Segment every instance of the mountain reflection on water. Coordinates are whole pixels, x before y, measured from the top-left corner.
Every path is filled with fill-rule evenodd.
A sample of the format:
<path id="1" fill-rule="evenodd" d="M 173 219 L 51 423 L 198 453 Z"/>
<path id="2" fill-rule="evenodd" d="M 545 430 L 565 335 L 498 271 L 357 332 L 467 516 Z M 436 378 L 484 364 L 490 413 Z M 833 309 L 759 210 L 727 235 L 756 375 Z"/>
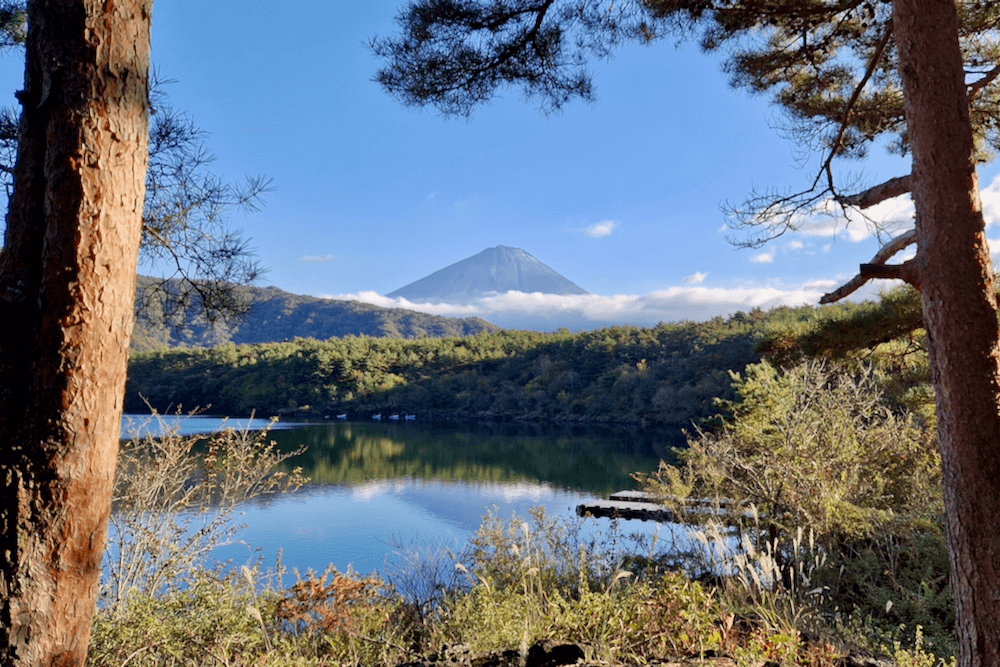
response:
<path id="1" fill-rule="evenodd" d="M 238 520 L 248 526 L 239 535 L 245 544 L 216 549 L 215 556 L 238 564 L 262 558 L 264 566 L 273 565 L 280 548 L 285 566 L 319 571 L 331 562 L 342 571 L 349 565 L 361 573 L 382 570 L 400 547 L 461 550 L 489 509 L 502 518 L 527 517 L 531 507 L 542 506 L 548 515 L 573 516 L 576 505 L 635 485 L 631 473 L 652 471 L 682 441 L 675 432 L 591 426 L 557 426 L 526 424 L 461 424 L 338 422 L 284 425 L 269 434 L 281 450 L 291 451 L 305 444 L 306 452 L 288 461 L 289 466 L 301 466 L 311 483 L 296 493 L 259 499 L 247 505 Z M 583 529 L 591 534 L 608 530 L 607 519 L 587 519 Z M 659 529 L 654 523 L 630 522 L 626 529 L 651 535 Z M 190 432 L 212 431 L 210 418 L 200 417 L 200 424 L 184 426 Z M 229 426 L 246 427 L 238 420 L 231 420 Z"/>

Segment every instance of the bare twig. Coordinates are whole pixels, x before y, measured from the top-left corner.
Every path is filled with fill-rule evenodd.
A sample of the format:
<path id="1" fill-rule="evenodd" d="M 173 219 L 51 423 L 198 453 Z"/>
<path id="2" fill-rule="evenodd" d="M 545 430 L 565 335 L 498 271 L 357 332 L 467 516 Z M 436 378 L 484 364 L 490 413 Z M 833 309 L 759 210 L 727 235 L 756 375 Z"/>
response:
<path id="1" fill-rule="evenodd" d="M 747 200 L 742 210 L 730 209 L 729 216 L 736 219 L 738 228 L 765 226 L 766 232 L 747 241 L 727 240 L 742 247 L 758 247 L 788 231 L 796 229 L 795 217 L 797 213 L 815 206 L 828 196 L 846 209 L 848 203 L 839 195 L 833 176 L 832 161 L 838 154 L 850 125 L 851 116 L 865 87 L 875 72 L 884 55 L 891 37 L 891 27 L 886 29 L 869 60 L 864 74 L 855 86 L 843 112 L 836 137 L 831 142 L 826 156 L 809 188 L 803 191 L 781 196 L 767 195 L 756 196 Z M 825 186 L 820 185 L 825 175 Z"/>
<path id="2" fill-rule="evenodd" d="M 280 453 L 268 439 L 270 425 L 260 431 L 228 428 L 209 437 L 203 454 L 195 448 L 205 435 L 180 436 L 177 424 L 168 424 L 155 413 L 159 433 L 148 428 L 121 446 L 101 592 L 103 608 L 116 615 L 123 611 L 132 591 L 152 597 L 181 584 L 181 579 L 203 563 L 214 547 L 231 542 L 241 527 L 233 521 L 236 505 L 256 497 L 296 489 L 305 482 L 298 467 L 290 473 L 278 471 L 277 466 L 300 451 Z"/>
<path id="3" fill-rule="evenodd" d="M 826 173 L 830 190 L 835 191 L 832 174 L 832 161 L 837 154 L 848 128 L 851 114 L 864 88 L 874 73 L 885 51 L 892 33 L 891 26 L 886 29 L 868 64 L 864 75 L 855 87 L 845 109 L 836 138 L 832 144 L 828 155 L 814 183 L 814 189 L 823 173 Z"/>

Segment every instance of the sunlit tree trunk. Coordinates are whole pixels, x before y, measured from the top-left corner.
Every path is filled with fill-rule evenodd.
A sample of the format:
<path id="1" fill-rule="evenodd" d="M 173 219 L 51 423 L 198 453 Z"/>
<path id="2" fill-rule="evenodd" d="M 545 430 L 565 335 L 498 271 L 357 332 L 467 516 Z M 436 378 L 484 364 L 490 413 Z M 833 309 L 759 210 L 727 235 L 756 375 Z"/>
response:
<path id="1" fill-rule="evenodd" d="M 955 7 L 953 0 L 893 0 L 893 26 L 906 102 L 905 111 L 913 155 L 914 198 L 919 250 L 912 265 L 922 294 L 923 317 L 930 343 L 930 358 L 935 387 L 943 468 L 946 517 L 957 618 L 961 665 L 1000 665 L 1000 408 L 1000 347 L 992 275 L 978 191 L 972 134 Z"/>
<path id="2" fill-rule="evenodd" d="M 25 85 L 19 96 L 23 108 L 14 186 L 0 266 L 0 568 L 0 662 L 4 665 L 83 665 L 99 581 L 99 567 L 106 534 L 132 323 L 136 260 L 140 237 L 146 163 L 150 0 L 33 0 L 29 3 Z"/>

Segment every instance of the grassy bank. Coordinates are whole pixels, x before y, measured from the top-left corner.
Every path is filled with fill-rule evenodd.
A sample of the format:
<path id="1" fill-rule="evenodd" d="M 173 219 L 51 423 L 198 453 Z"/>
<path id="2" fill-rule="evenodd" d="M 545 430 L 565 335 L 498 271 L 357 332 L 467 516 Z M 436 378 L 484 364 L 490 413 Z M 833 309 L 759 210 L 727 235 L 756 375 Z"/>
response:
<path id="1" fill-rule="evenodd" d="M 734 559 L 734 576 L 698 582 L 677 568 L 676 556 L 657 552 L 654 545 L 633 543 L 616 532 L 600 543 L 582 543 L 573 525 L 537 514 L 529 520 L 487 517 L 467 550 L 459 554 L 413 554 L 409 568 L 368 576 L 334 571 L 299 574 L 252 571 L 190 573 L 183 586 L 173 586 L 156 596 L 134 593 L 118 609 L 101 611 L 95 621 L 89 661 L 91 665 L 313 665 L 522 664 L 532 647 L 544 641 L 575 645 L 588 664 L 632 665 L 725 656 L 739 665 L 837 665 L 847 656 L 874 655 L 905 665 L 938 665 L 934 651 L 948 653 L 948 646 L 929 645 L 916 627 L 887 630 L 860 616 L 825 616 L 810 598 L 807 579 L 797 589 L 765 585 L 748 575 L 754 566 L 760 571 L 765 559 L 741 565 Z"/>
<path id="2" fill-rule="evenodd" d="M 237 401 L 272 400 L 295 412 L 310 406 L 372 410 L 420 404 L 454 414 L 582 420 L 608 414 L 612 420 L 657 423 L 696 419 L 674 463 L 638 479 L 643 488 L 685 520 L 693 538 L 685 544 L 649 544 L 612 529 L 601 539 L 584 539 L 577 525 L 537 513 L 529 518 L 488 516 L 464 552 L 411 553 L 405 566 L 366 576 L 329 570 L 323 573 L 214 569 L 206 557 L 212 543 L 231 535 L 230 515 L 239 500 L 298 486 L 301 476 L 272 474 L 281 460 L 262 434 L 228 432 L 215 437 L 204 459 L 176 436 L 125 446 L 120 471 L 161 470 L 161 476 L 120 475 L 114 514 L 123 525 L 136 516 L 150 522 L 118 533 L 111 552 L 135 554 L 132 583 L 105 586 L 89 657 L 93 665 L 409 665 L 525 665 L 554 644 L 594 665 L 653 664 L 676 659 L 723 659 L 738 665 L 864 665 L 850 656 L 869 656 L 907 667 L 953 663 L 955 618 L 943 529 L 940 461 L 923 338 L 912 315 L 912 293 L 891 293 L 880 304 L 819 310 L 799 309 L 648 329 L 618 328 L 584 334 L 511 332 L 432 341 L 381 341 L 358 338 L 154 353 L 137 359 L 130 382 L 147 383 L 164 402 L 200 403 L 216 396 Z M 889 313 L 899 321 L 893 327 L 873 326 Z M 756 361 L 753 343 L 772 363 Z M 164 538 L 140 544 L 137 534 Z M 707 512 L 684 512 L 692 501 Z"/>
<path id="3" fill-rule="evenodd" d="M 712 521 L 693 521 L 691 541 L 675 545 L 628 536 L 627 527 L 614 524 L 600 537 L 584 537 L 579 519 L 553 519 L 536 510 L 531 517 L 487 517 L 463 551 L 410 551 L 400 564 L 366 576 L 350 572 L 290 573 L 281 566 L 229 569 L 211 563 L 211 547 L 234 536 L 233 511 L 240 502 L 265 494 L 292 491 L 304 481 L 296 473 L 274 473 L 284 458 L 269 445 L 267 433 L 228 430 L 213 437 L 204 450 L 174 433 L 123 445 L 106 574 L 90 647 L 89 664 L 104 667 L 183 665 L 355 665 L 396 667 L 404 665 L 525 665 L 552 645 L 595 666 L 723 658 L 738 665 L 843 665 L 848 656 L 876 656 L 903 665 L 934 666 L 954 654 L 949 624 L 925 621 L 950 602 L 931 597 L 940 587 L 930 577 L 935 550 L 933 526 L 910 525 L 885 537 L 887 511 L 901 526 L 910 493 L 899 487 L 899 503 L 868 515 L 884 534 L 866 534 L 855 520 L 846 534 L 838 517 L 860 516 L 844 503 L 829 525 L 785 532 L 774 506 L 740 505 L 739 520 L 726 519 L 718 506 Z M 782 387 L 803 385 L 800 375 L 764 371 L 737 382 L 743 421 L 750 428 L 764 419 L 751 395 L 782 398 Z M 718 440 L 692 441 L 684 471 L 667 467 L 645 481 L 648 488 L 673 482 L 692 483 L 701 456 Z M 721 429 L 716 436 L 732 444 L 747 435 Z M 887 436 L 885 421 L 865 425 L 879 437 Z M 837 383 L 823 375 L 813 384 L 828 389 Z M 811 424 L 809 412 L 797 406 L 800 423 Z M 801 466 L 789 451 L 784 453 L 790 470 Z M 885 558 L 898 564 L 886 579 Z M 911 491 L 928 482 L 918 478 Z M 845 404 L 842 393 L 830 399 Z"/>

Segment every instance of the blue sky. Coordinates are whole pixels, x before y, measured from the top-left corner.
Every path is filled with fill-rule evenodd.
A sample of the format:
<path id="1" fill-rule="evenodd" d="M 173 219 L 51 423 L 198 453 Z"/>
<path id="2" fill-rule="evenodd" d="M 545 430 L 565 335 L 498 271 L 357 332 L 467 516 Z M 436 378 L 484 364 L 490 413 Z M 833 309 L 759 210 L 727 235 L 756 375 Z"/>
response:
<path id="1" fill-rule="evenodd" d="M 260 213 L 232 215 L 230 224 L 244 230 L 268 272 L 261 282 L 295 293 L 356 299 L 450 315 L 480 315 L 503 326 L 591 328 L 614 323 L 648 325 L 783 304 L 813 303 L 872 256 L 878 244 L 866 230 L 817 221 L 758 250 L 738 250 L 728 243 L 720 203 L 738 203 L 755 188 L 799 188 L 811 179 L 818 155 L 802 165 L 797 149 L 775 130 L 782 118 L 766 101 L 729 88 L 718 59 L 670 42 L 622 49 L 609 61 L 592 63 L 598 98 L 594 105 L 577 102 L 547 119 L 516 90 L 509 90 L 469 120 L 441 118 L 434 110 L 405 109 L 370 80 L 379 64 L 364 45 L 370 37 L 390 34 L 400 1 L 328 2 L 277 0 L 159 0 L 153 14 L 153 60 L 162 77 L 177 81 L 166 88 L 172 105 L 187 112 L 207 134 L 207 146 L 217 157 L 211 169 L 228 180 L 261 174 L 273 178 L 274 189 Z M 520 247 L 593 294 L 589 298 L 506 294 L 470 307 L 411 304 L 379 297 L 450 264 L 498 244 Z M 908 172 L 907 166 L 875 149 L 871 160 L 853 165 L 871 183 Z M 0 57 L 0 104 L 12 105 L 23 75 L 18 57 Z M 999 183 L 984 193 L 988 222 L 1000 224 L 1000 187 Z M 907 220 L 906 202 L 886 207 L 891 219 Z M 990 186 L 999 171 L 991 165 L 980 173 L 981 186 Z"/>

